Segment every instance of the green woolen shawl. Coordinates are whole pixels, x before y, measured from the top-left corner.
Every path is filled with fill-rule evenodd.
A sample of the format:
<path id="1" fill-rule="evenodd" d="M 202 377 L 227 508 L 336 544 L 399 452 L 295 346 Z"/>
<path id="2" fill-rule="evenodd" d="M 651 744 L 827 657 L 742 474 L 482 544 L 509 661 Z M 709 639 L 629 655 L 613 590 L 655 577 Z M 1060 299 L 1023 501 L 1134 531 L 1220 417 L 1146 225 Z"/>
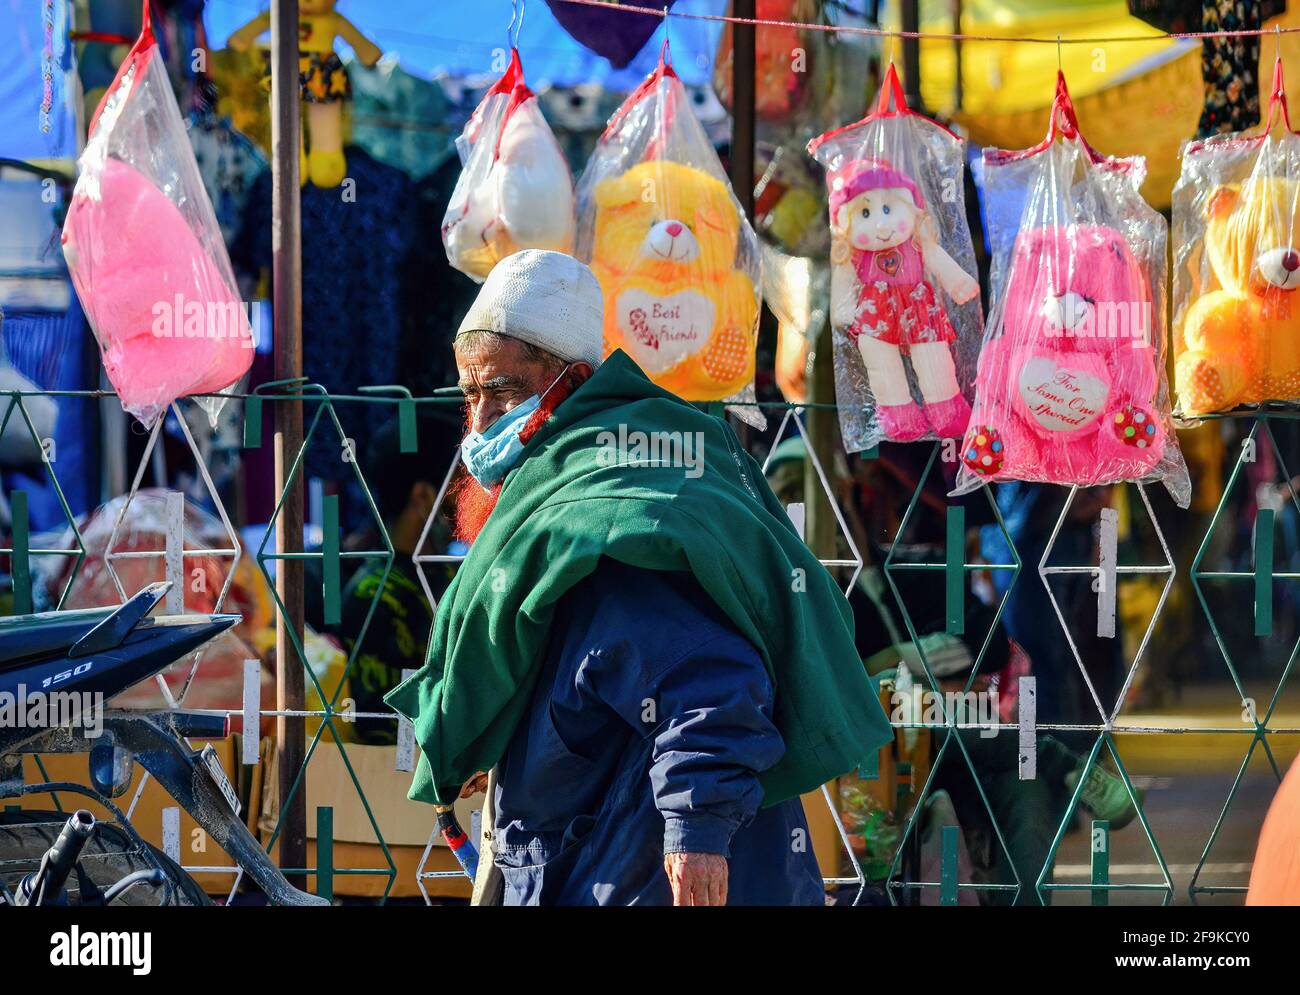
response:
<path id="1" fill-rule="evenodd" d="M 778 764 L 761 774 L 765 807 L 804 792 L 867 761 L 893 734 L 854 646 L 851 610 L 833 579 L 802 541 L 753 460 L 726 424 L 659 388 L 621 351 L 615 353 L 555 411 L 528 444 L 518 465 L 506 476 L 499 501 L 438 606 L 425 666 L 384 697 L 389 705 L 412 721 L 421 753 L 408 798 L 450 805 L 465 780 L 497 763 L 526 710 L 545 655 L 557 604 L 606 557 L 643 569 L 690 572 L 762 658 L 775 685 L 774 719 L 787 748 Z M 651 438 L 688 440 L 688 448 L 663 450 L 660 465 L 627 462 L 648 455 L 636 446 Z M 646 617 L 645 626 L 672 624 L 670 619 Z"/>

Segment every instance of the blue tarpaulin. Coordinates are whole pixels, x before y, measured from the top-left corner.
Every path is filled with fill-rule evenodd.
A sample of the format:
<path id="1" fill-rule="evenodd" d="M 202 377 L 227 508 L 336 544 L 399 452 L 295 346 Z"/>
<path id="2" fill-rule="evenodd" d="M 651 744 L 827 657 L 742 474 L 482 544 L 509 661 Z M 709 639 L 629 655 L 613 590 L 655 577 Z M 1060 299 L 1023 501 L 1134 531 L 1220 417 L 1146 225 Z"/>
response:
<path id="1" fill-rule="evenodd" d="M 75 116 L 66 81 L 71 65 L 71 44 L 68 39 L 68 6 L 67 0 L 0 0 L 0 107 L 0 157 L 28 160 L 43 160 L 75 157 L 77 150 Z"/>
<path id="2" fill-rule="evenodd" d="M 75 111 L 64 76 L 71 63 L 67 0 L 0 0 L 0 92 L 0 157 L 31 159 L 74 158 L 77 152 Z M 510 0 L 341 0 L 337 9 L 412 74 L 428 78 L 442 74 L 459 78 L 482 79 L 501 75 L 511 37 L 507 30 L 514 7 Z M 654 68 L 666 29 L 675 69 L 687 85 L 707 84 L 722 27 L 721 22 L 670 18 L 667 27 L 660 26 L 630 65 L 620 71 L 573 39 L 558 23 L 543 0 L 526 2 L 518 42 L 528 81 L 534 88 L 596 83 L 614 91 L 630 91 Z M 268 7 L 268 0 L 207 0 L 205 20 L 210 46 L 220 49 L 233 31 Z M 725 0 L 677 0 L 672 13 L 721 14 L 726 8 Z M 46 73 L 52 74 L 49 108 L 43 112 Z M 139 0 L 122 0 L 136 8 Z"/>
<path id="3" fill-rule="evenodd" d="M 513 8 L 512 0 L 339 0 L 337 10 L 387 53 L 396 55 L 407 72 L 427 77 L 444 73 L 456 77 L 499 76 L 504 67 L 500 54 L 509 50 L 508 28 Z M 584 48 L 559 25 L 543 0 L 520 3 L 524 11 L 518 45 L 529 84 L 535 88 L 548 84 L 562 86 L 593 82 L 618 91 L 632 90 L 655 66 L 665 30 L 661 24 L 635 59 L 624 70 L 614 70 L 604 58 Z M 707 84 L 723 23 L 670 17 L 667 29 L 675 69 L 687 85 Z M 266 0 L 207 0 L 205 19 L 211 47 L 222 48 L 230 34 L 269 6 Z M 722 14 L 726 8 L 725 0 L 678 0 L 671 13 Z"/>

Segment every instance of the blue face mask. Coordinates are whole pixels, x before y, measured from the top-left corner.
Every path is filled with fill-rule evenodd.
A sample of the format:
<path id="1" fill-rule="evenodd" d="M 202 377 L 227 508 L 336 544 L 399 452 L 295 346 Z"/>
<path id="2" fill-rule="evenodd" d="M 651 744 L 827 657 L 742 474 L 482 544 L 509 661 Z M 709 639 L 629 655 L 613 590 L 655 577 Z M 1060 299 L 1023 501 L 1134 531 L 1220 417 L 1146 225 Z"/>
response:
<path id="1" fill-rule="evenodd" d="M 484 432 L 471 431 L 462 441 L 460 448 L 461 458 L 468 471 L 485 490 L 500 482 L 517 463 L 525 445 L 520 439 L 520 432 L 540 406 L 541 399 L 569 371 L 567 366 L 542 395 L 533 395 L 501 416 Z"/>

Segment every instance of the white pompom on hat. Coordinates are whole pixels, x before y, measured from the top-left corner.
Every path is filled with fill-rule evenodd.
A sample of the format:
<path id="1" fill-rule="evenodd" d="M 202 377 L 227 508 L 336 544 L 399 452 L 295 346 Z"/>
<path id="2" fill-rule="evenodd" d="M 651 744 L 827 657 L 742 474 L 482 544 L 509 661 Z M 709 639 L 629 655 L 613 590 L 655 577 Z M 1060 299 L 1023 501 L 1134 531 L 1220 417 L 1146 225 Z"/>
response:
<path id="1" fill-rule="evenodd" d="M 597 279 L 588 266 L 568 254 L 553 251 L 526 249 L 503 258 L 490 272 L 457 332 L 457 336 L 474 331 L 486 331 L 523 341 L 550 352 L 566 362 L 584 362 L 598 368 L 603 358 L 603 295 Z"/>

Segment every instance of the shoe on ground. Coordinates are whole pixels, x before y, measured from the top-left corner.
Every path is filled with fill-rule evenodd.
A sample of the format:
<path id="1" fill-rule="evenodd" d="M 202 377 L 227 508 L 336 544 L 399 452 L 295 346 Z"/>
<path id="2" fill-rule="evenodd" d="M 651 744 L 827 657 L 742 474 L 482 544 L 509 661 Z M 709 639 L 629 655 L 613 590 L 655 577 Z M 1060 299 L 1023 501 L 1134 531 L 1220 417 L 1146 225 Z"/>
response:
<path id="1" fill-rule="evenodd" d="M 1107 820 L 1112 830 L 1122 829 L 1137 816 L 1137 808 L 1129 794 L 1122 779 L 1099 764 L 1095 764 L 1088 775 L 1079 794 L 1079 802 L 1099 819 Z M 1074 793 L 1086 765 L 1081 765 L 1066 776 L 1067 787 Z M 1144 792 L 1135 788 L 1139 803 L 1144 797 Z"/>

